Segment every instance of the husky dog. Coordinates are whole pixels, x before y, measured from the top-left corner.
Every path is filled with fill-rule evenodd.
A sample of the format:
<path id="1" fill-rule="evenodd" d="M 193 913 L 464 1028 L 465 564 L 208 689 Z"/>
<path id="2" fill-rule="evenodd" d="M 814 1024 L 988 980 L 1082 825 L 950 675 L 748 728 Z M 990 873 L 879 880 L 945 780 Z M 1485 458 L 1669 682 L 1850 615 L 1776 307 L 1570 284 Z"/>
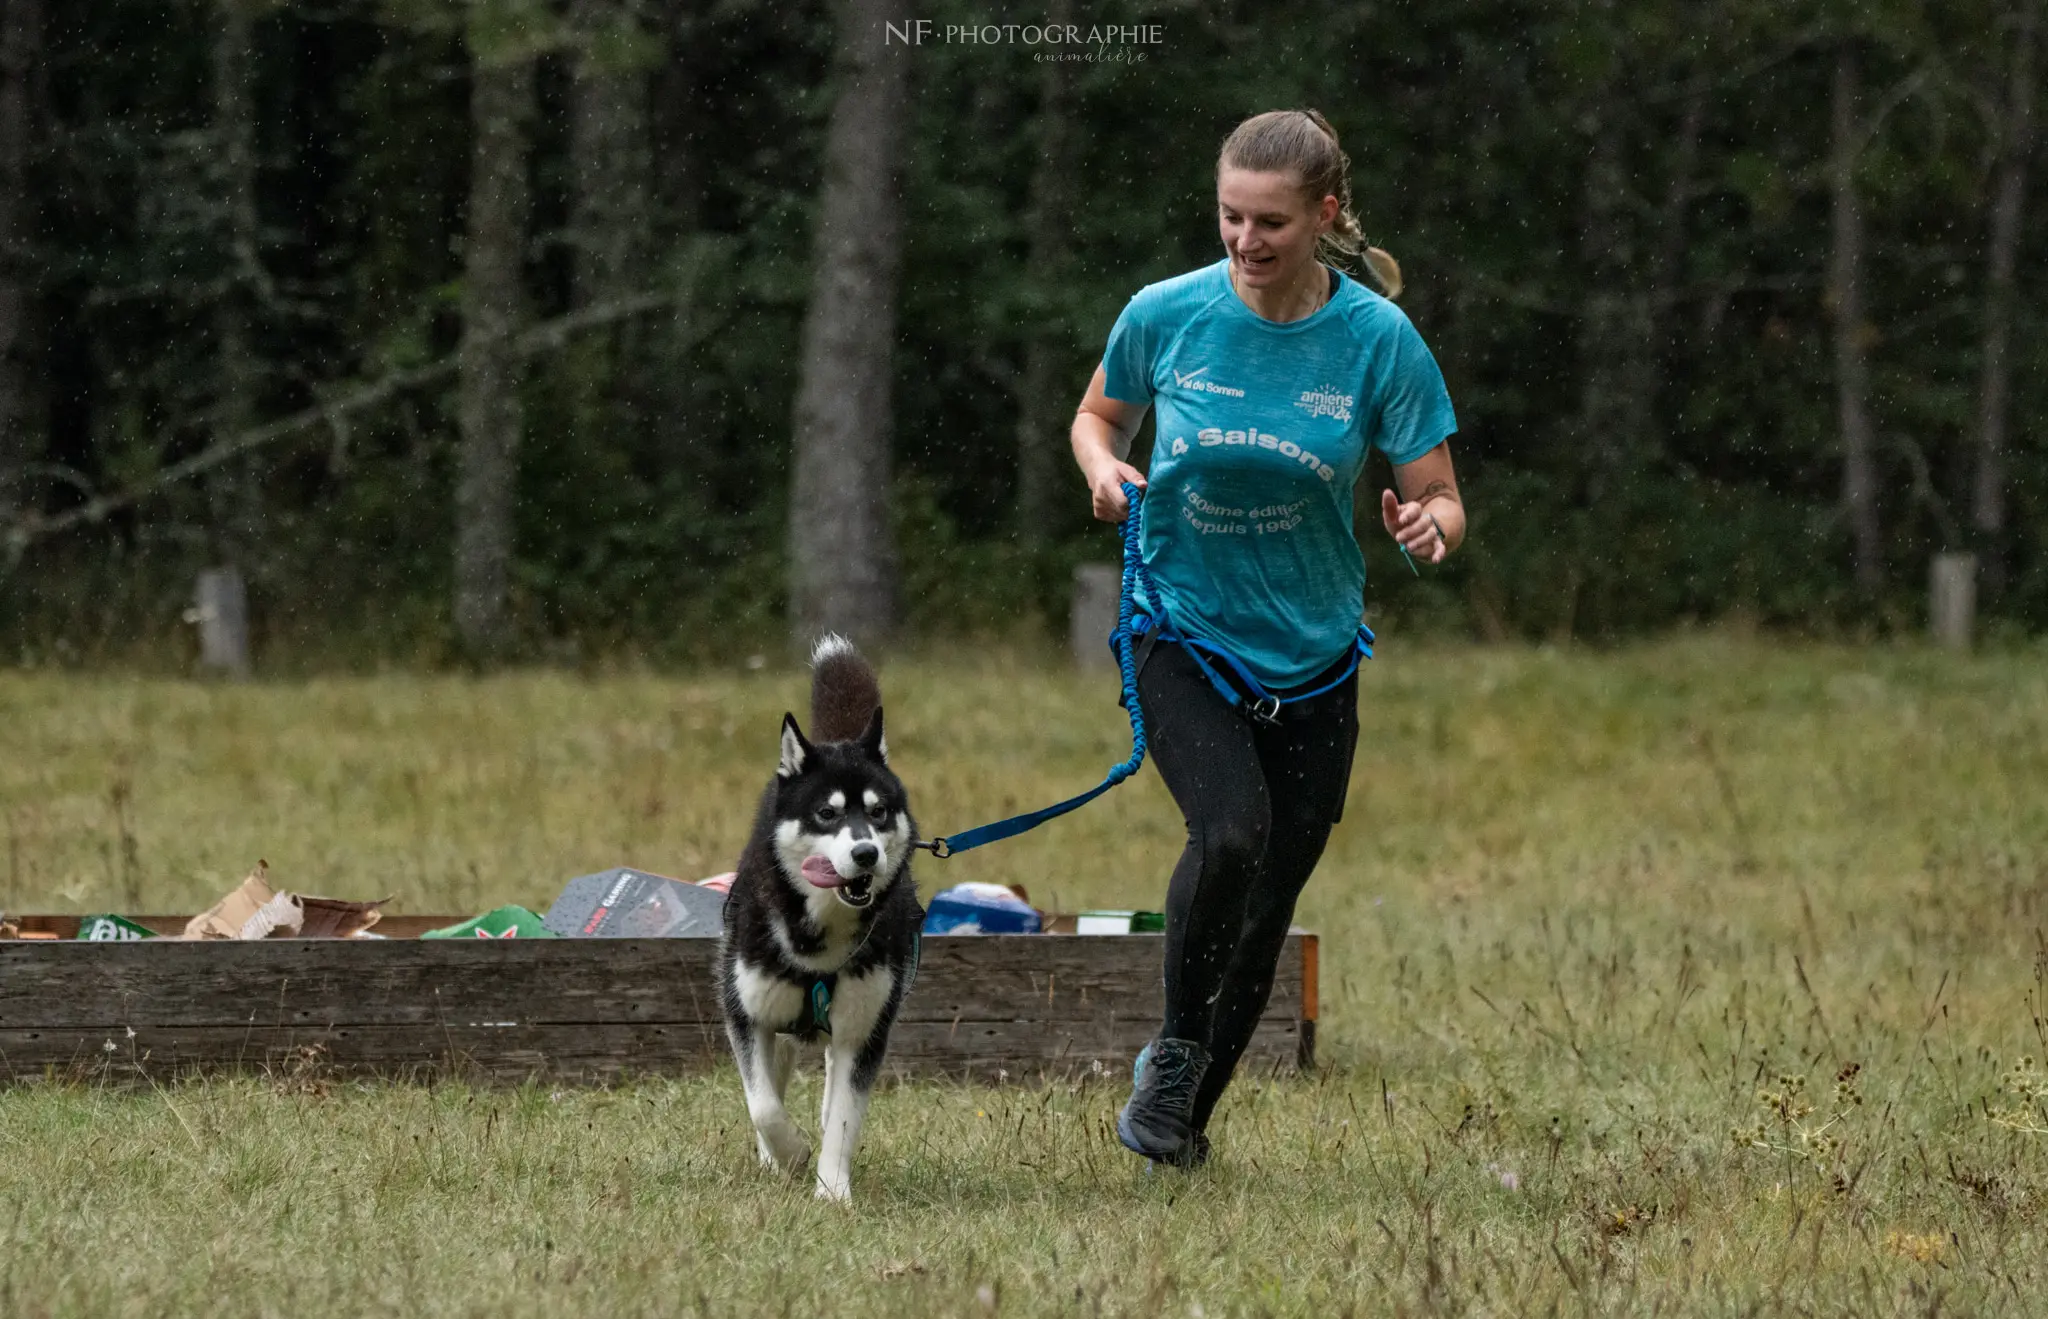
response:
<path id="1" fill-rule="evenodd" d="M 811 1153 L 783 1101 L 798 1036 L 827 1035 L 816 1195 L 842 1203 L 850 1199 L 850 1160 L 883 1058 L 890 1029 L 914 976 L 923 914 L 908 867 L 916 832 L 903 786 L 887 765 L 879 687 L 871 668 L 848 641 L 828 635 L 812 653 L 811 738 L 788 713 L 782 724 L 779 766 L 765 793 L 728 897 L 719 962 L 722 1007 L 763 1164 L 794 1175 Z"/>

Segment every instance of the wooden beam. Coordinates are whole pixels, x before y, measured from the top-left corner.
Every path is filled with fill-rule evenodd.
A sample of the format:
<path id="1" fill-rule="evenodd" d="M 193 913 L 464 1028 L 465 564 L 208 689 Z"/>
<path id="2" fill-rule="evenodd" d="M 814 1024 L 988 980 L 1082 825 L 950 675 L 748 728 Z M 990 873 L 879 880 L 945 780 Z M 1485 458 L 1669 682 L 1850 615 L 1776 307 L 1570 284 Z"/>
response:
<path id="1" fill-rule="evenodd" d="M 306 1063 L 344 1074 L 590 1079 L 699 1071 L 722 1061 L 726 1050 L 713 980 L 716 941 L 707 939 L 478 941 L 354 940 L 191 941 L 164 939 L 132 943 L 0 942 L 0 1077 L 22 1081 L 50 1073 L 132 1080 L 168 1073 L 290 1069 Z M 1161 1020 L 1160 936 L 935 936 L 926 940 L 920 976 L 892 1038 L 890 1069 L 894 1074 L 1028 1080 L 1055 1075 L 1106 1074 L 1127 1066 Z M 1313 1061 L 1313 936 L 1292 935 L 1248 1056 L 1258 1065 L 1296 1065 Z"/>

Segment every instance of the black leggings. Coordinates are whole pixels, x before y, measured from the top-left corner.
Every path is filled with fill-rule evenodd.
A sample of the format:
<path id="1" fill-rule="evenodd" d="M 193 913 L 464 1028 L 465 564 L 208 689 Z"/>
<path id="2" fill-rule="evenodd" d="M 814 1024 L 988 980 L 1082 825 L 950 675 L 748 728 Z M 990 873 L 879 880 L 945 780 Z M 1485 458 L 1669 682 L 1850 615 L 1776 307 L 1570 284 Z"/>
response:
<path id="1" fill-rule="evenodd" d="M 1297 898 L 1324 849 L 1331 827 L 1341 815 L 1357 736 L 1356 673 L 1325 694 L 1283 707 L 1277 725 L 1258 723 L 1229 706 L 1179 644 L 1156 644 L 1139 675 L 1140 700 L 1154 761 L 1187 822 L 1188 842 L 1173 872 L 1166 901 L 1164 1037 L 1203 1042 L 1213 1056 L 1192 1116 L 1195 1129 L 1202 1130 L 1249 1041 L 1268 999 Z"/>

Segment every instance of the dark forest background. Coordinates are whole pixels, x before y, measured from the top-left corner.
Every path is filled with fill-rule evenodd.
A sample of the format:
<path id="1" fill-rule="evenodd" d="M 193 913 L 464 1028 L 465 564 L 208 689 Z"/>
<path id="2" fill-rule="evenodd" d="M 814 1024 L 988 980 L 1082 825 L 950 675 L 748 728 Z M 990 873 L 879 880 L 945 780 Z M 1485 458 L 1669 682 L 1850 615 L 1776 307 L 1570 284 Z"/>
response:
<path id="1" fill-rule="evenodd" d="M 0 0 L 0 662 L 87 663 L 183 654 L 195 574 L 230 564 L 247 580 L 258 654 L 277 664 L 636 655 L 684 661 L 758 650 L 815 624 L 958 635 L 1057 629 L 1075 563 L 1114 555 L 1066 458 L 1065 425 L 1121 303 L 1142 284 L 1214 259 L 1213 155 L 1238 118 L 1272 106 L 1318 106 L 1344 134 L 1366 233 L 1405 265 L 1404 306 L 1439 356 L 1461 418 L 1454 449 L 1473 519 L 1468 551 L 1419 581 L 1371 530 L 1372 607 L 1400 623 L 1489 638 L 1611 638 L 1700 621 L 1867 637 L 1923 628 L 1931 557 L 1974 551 L 1983 618 L 2010 635 L 2048 627 L 2048 459 L 2043 239 L 2026 194 L 2038 112 L 2039 0 L 1634 0 L 1353 3 L 1050 0 L 1043 14 L 994 13 L 961 3 L 626 0 Z M 944 42 L 946 24 L 1024 21 L 1156 27 L 1157 41 L 1070 46 Z M 886 23 L 930 20 L 923 45 L 887 44 Z"/>

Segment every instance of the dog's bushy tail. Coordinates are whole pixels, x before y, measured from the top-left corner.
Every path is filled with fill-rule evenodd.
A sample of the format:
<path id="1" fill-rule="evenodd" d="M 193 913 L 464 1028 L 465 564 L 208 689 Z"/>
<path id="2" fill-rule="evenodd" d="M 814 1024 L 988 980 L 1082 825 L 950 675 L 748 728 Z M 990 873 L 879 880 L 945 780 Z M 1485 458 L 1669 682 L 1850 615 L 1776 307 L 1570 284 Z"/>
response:
<path id="1" fill-rule="evenodd" d="M 833 633 L 819 640 L 812 653 L 811 739 L 818 741 L 849 741 L 861 737 L 882 700 L 875 672 L 850 641 Z"/>

